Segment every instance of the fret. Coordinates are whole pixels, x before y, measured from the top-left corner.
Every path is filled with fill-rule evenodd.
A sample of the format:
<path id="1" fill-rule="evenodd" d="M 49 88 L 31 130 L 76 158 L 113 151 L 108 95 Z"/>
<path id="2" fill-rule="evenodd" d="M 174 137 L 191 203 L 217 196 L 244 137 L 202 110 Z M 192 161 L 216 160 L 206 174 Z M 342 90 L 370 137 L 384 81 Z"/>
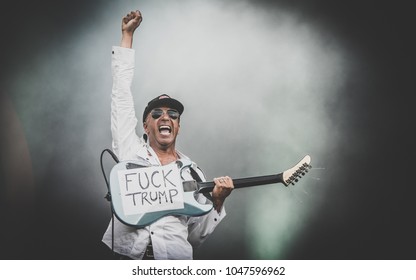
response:
<path id="1" fill-rule="evenodd" d="M 278 183 L 283 183 L 283 173 L 278 173 L 280 174 L 251 177 L 234 179 L 233 178 L 234 188 L 242 188 L 255 186 L 271 184 Z M 199 188 L 198 192 L 202 193 L 211 192 L 215 186 L 214 182 L 210 181 L 211 182 L 204 182 L 198 183 L 199 187 Z"/>

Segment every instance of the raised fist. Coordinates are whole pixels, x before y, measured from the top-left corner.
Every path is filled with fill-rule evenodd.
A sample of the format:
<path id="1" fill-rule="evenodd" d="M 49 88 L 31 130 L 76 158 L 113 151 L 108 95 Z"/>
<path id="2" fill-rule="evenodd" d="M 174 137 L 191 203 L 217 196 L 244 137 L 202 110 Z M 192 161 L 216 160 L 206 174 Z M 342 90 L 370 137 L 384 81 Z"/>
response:
<path id="1" fill-rule="evenodd" d="M 138 10 L 134 11 L 132 11 L 125 16 L 122 20 L 122 32 L 133 33 L 135 30 L 140 24 L 142 20 L 142 16 L 140 11 Z"/>

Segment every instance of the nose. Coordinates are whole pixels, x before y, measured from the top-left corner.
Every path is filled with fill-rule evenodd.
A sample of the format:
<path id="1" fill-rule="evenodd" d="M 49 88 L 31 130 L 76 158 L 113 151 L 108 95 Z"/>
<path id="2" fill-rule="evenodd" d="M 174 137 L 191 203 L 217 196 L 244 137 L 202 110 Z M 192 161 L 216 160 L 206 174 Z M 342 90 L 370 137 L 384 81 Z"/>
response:
<path id="1" fill-rule="evenodd" d="M 161 117 L 161 119 L 165 120 L 169 120 L 170 118 L 170 117 L 167 111 L 163 111 L 163 113 Z"/>

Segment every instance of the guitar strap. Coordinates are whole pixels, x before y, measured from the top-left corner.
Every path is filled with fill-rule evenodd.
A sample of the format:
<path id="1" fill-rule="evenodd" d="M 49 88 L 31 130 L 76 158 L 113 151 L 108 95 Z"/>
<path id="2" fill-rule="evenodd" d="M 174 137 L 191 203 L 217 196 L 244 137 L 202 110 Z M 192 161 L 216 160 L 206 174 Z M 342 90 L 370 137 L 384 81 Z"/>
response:
<path id="1" fill-rule="evenodd" d="M 203 182 L 199 175 L 192 166 L 190 167 L 189 167 L 192 178 L 198 182 Z M 202 194 L 208 199 L 208 200 L 212 202 L 213 200 L 211 194 L 208 192 L 206 192 Z"/>

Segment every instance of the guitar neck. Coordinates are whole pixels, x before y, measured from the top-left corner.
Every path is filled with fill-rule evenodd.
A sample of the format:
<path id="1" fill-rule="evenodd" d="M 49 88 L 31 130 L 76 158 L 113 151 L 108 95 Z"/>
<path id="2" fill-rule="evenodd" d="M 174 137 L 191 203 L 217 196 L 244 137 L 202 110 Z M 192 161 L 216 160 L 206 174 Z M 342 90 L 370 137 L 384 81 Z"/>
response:
<path id="1" fill-rule="evenodd" d="M 278 183 L 283 183 L 283 173 L 278 173 L 280 174 L 261 176 L 251 177 L 245 178 L 233 179 L 234 187 L 235 188 L 241 188 L 250 187 L 269 184 Z M 198 192 L 203 193 L 211 192 L 215 185 L 215 183 L 211 181 L 209 182 L 199 182 L 198 184 L 199 188 Z"/>

